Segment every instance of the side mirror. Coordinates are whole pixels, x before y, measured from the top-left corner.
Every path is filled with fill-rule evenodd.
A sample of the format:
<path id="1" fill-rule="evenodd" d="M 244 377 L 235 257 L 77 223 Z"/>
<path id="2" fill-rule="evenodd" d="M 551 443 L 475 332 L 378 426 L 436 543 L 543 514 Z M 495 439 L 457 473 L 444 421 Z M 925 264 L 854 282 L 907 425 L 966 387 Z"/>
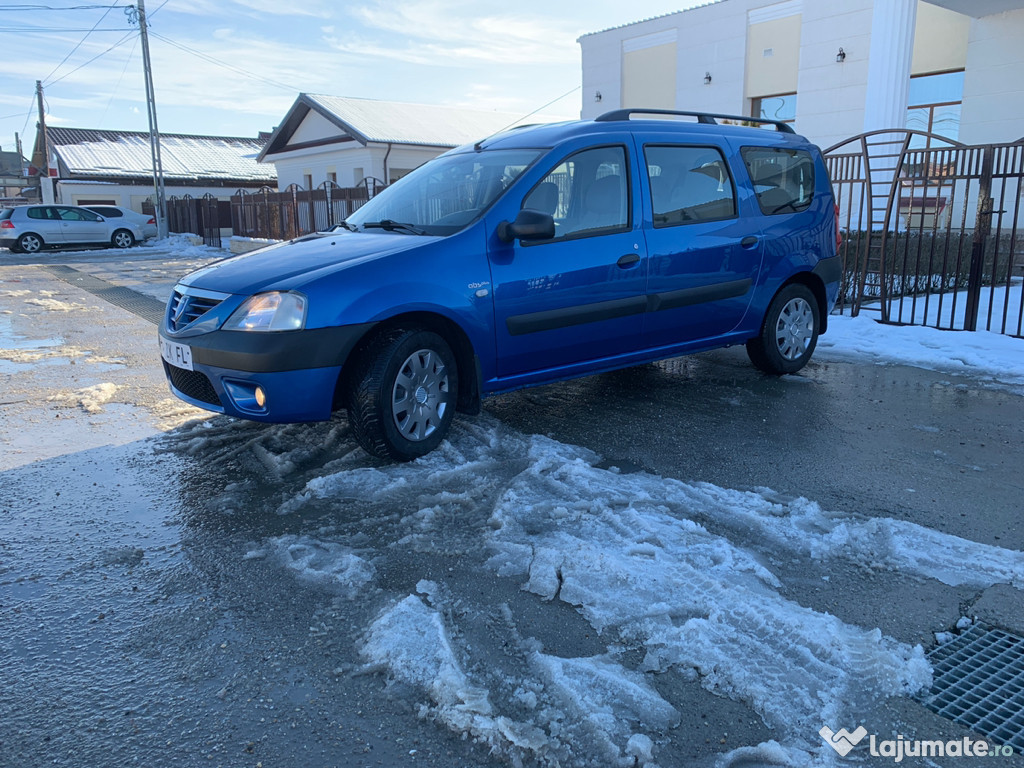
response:
<path id="1" fill-rule="evenodd" d="M 550 239 L 555 236 L 555 228 L 553 215 L 530 209 L 521 209 L 513 222 L 503 221 L 498 224 L 497 235 L 504 242 L 510 243 L 516 240 L 539 240 Z"/>

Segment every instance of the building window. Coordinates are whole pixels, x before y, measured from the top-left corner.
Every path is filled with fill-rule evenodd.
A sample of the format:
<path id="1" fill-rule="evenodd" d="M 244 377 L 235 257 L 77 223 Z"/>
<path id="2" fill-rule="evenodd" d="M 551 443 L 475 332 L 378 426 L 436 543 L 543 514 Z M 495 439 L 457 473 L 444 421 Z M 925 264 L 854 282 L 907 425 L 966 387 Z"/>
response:
<path id="1" fill-rule="evenodd" d="M 906 127 L 912 129 L 954 140 L 958 139 L 961 115 L 964 71 L 955 71 L 913 76 L 910 81 Z M 913 136 L 911 143 L 911 148 L 920 148 L 930 146 L 931 140 L 920 136 Z"/>
<path id="2" fill-rule="evenodd" d="M 337 173 L 333 171 L 327 171 L 327 180 L 332 183 L 337 184 Z"/>
<path id="3" fill-rule="evenodd" d="M 312 174 L 308 173 L 303 174 L 303 185 L 305 189 L 310 190 L 313 188 Z"/>
<path id="4" fill-rule="evenodd" d="M 795 122 L 797 93 L 791 93 L 753 98 L 751 115 L 758 118 L 791 123 Z"/>

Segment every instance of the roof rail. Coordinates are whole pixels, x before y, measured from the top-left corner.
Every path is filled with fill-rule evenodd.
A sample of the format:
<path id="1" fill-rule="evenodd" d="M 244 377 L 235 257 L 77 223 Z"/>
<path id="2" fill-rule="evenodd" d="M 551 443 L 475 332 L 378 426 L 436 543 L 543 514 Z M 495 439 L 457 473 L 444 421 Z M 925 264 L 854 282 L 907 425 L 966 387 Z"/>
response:
<path id="1" fill-rule="evenodd" d="M 606 112 L 595 118 L 595 122 L 609 122 L 627 120 L 634 114 L 671 115 L 697 117 L 697 123 L 717 125 L 717 118 L 744 122 L 770 124 L 774 125 L 779 132 L 796 133 L 790 124 L 781 121 L 748 116 L 688 111 L 642 108 L 625 108 Z"/>

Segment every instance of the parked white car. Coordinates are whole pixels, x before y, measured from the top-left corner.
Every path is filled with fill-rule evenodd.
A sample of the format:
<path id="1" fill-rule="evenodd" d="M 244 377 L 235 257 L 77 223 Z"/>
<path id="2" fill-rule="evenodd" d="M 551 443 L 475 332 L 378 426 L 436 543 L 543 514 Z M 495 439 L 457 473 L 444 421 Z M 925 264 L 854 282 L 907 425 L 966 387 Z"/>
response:
<path id="1" fill-rule="evenodd" d="M 123 219 L 141 224 L 143 234 L 146 239 L 157 237 L 157 224 L 154 216 L 141 213 L 120 206 L 108 205 L 89 205 L 85 207 L 109 220 Z"/>
<path id="2" fill-rule="evenodd" d="M 128 248 L 145 238 L 141 224 L 123 218 L 108 219 L 85 207 L 62 205 L 28 205 L 0 210 L 0 247 L 6 247 L 15 252 L 36 253 L 46 248 L 90 245 L 106 247 Z"/>

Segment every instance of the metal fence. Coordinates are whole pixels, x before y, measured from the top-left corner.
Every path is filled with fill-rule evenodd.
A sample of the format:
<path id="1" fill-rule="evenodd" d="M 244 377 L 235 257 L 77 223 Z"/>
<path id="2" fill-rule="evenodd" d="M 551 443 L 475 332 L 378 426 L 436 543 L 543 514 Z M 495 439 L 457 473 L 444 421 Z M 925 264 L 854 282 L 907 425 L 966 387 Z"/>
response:
<path id="1" fill-rule="evenodd" d="M 845 266 L 838 311 L 877 313 L 881 322 L 930 326 L 943 329 L 987 330 L 1015 336 L 1024 336 L 1024 224 L 1021 220 L 1021 197 L 1024 192 L 1024 144 L 967 146 L 935 136 L 907 130 L 874 131 L 847 140 L 826 150 L 826 161 L 837 198 L 844 241 L 840 251 Z"/>
<path id="2" fill-rule="evenodd" d="M 200 198 L 195 198 L 187 194 L 181 198 L 173 197 L 167 200 L 168 231 L 178 233 L 192 233 L 202 236 L 204 244 L 214 247 L 221 247 L 221 222 L 229 220 L 230 210 L 226 201 L 219 200 L 211 194 L 207 194 Z"/>
<path id="3" fill-rule="evenodd" d="M 375 178 L 367 178 L 356 188 L 343 188 L 328 180 L 312 191 L 293 185 L 281 192 L 265 187 L 255 191 L 238 189 L 229 201 L 219 200 L 209 194 L 199 199 L 188 195 L 167 200 L 169 232 L 194 233 L 202 236 L 205 244 L 221 247 L 221 231 L 230 229 L 232 235 L 262 239 L 285 240 L 313 232 L 326 230 L 345 219 L 385 186 Z"/>

